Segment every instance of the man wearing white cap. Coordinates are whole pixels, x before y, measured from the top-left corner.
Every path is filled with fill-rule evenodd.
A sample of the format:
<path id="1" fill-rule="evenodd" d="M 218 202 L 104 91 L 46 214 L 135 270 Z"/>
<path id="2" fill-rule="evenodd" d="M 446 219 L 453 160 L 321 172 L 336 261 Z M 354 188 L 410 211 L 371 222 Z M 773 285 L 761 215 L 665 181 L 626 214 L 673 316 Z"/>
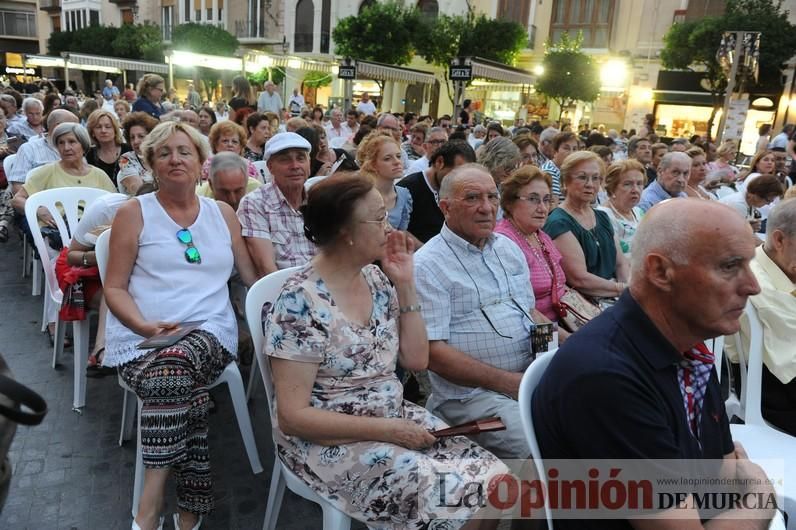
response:
<path id="1" fill-rule="evenodd" d="M 306 264 L 315 254 L 317 248 L 305 237 L 302 216 L 298 209 L 305 200 L 304 184 L 309 174 L 310 166 L 309 152 L 311 148 L 310 143 L 298 134 L 288 132 L 276 134 L 266 143 L 263 155 L 273 180 L 243 197 L 237 212 L 242 228 L 242 234 L 260 277 L 280 269 Z"/>

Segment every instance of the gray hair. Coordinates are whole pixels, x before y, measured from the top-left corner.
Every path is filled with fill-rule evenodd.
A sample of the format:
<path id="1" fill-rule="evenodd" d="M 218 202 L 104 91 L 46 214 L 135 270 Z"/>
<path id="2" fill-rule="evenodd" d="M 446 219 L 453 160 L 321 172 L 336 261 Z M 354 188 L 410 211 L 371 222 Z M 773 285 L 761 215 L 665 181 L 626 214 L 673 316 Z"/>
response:
<path id="1" fill-rule="evenodd" d="M 767 221 L 766 231 L 767 239 L 764 245 L 766 250 L 770 250 L 770 237 L 775 230 L 780 230 L 789 238 L 796 236 L 796 197 L 779 202 L 770 212 Z"/>
<path id="2" fill-rule="evenodd" d="M 38 99 L 34 97 L 28 97 L 23 100 L 22 107 L 23 112 L 27 111 L 28 107 L 32 106 L 37 106 L 40 111 L 43 111 L 44 107 L 42 102 Z"/>
<path id="3" fill-rule="evenodd" d="M 17 104 L 16 100 L 12 95 L 8 94 L 0 94 L 0 101 L 2 101 L 11 104 L 16 108 L 17 108 Z"/>
<path id="4" fill-rule="evenodd" d="M 519 149 L 510 138 L 503 137 L 497 137 L 487 143 L 479 152 L 477 162 L 487 168 L 490 173 L 501 168 L 513 168 L 521 159 L 521 155 Z"/>
<path id="5" fill-rule="evenodd" d="M 473 129 L 473 134 L 477 133 L 486 132 L 486 127 L 481 124 L 477 124 Z"/>
<path id="6" fill-rule="evenodd" d="M 540 133 L 539 139 L 541 143 L 547 141 L 551 142 L 556 135 L 560 133 L 559 129 L 552 127 L 548 127 Z"/>
<path id="7" fill-rule="evenodd" d="M 447 136 L 448 135 L 447 130 L 441 127 L 435 126 L 437 127 L 432 127 L 427 131 L 426 135 L 426 139 L 427 139 L 432 135 L 430 134 L 439 133 L 443 133 Z"/>
<path id="8" fill-rule="evenodd" d="M 83 149 L 84 153 L 88 152 L 91 146 L 91 139 L 86 129 L 78 123 L 66 122 L 56 126 L 54 130 L 50 133 L 49 138 L 52 146 L 57 149 L 57 144 L 60 137 L 70 133 L 74 135 Z"/>
<path id="9" fill-rule="evenodd" d="M 459 180 L 465 177 L 472 172 L 481 172 L 488 176 L 491 176 L 487 168 L 480 164 L 476 163 L 468 163 L 455 168 L 444 177 L 440 186 L 439 195 L 439 200 L 451 198 Z"/>
<path id="10" fill-rule="evenodd" d="M 379 116 L 377 123 L 377 127 L 382 127 L 384 123 L 387 119 L 392 118 L 396 120 L 396 123 L 398 123 L 398 120 L 396 116 L 391 113 L 386 112 Z"/>
<path id="11" fill-rule="evenodd" d="M 244 183 L 248 181 L 248 161 L 235 153 L 226 151 L 216 154 L 212 157 L 209 172 L 209 180 L 213 186 L 216 182 L 216 175 L 221 172 L 226 171 L 232 171 L 236 170 L 240 171 L 244 179 Z"/>
<path id="12" fill-rule="evenodd" d="M 667 152 L 662 158 L 659 164 L 658 171 L 663 171 L 669 167 L 676 159 L 680 159 L 688 163 L 690 168 L 691 161 L 690 157 L 683 152 Z M 634 238 L 635 241 L 635 235 Z"/>

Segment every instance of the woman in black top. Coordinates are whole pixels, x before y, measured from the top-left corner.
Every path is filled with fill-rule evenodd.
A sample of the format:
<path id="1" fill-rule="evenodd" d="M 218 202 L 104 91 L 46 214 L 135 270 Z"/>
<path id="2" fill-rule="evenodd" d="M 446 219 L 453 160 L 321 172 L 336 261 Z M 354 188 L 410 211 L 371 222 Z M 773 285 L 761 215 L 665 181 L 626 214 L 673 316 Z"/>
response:
<path id="1" fill-rule="evenodd" d="M 238 76 L 232 79 L 232 97 L 229 102 L 229 107 L 236 112 L 246 107 L 250 108 L 252 111 L 256 111 L 256 101 L 254 92 L 248 80 L 242 76 Z M 230 116 L 229 119 L 234 120 L 234 116 Z"/>
<path id="2" fill-rule="evenodd" d="M 106 110 L 100 109 L 91 113 L 87 121 L 87 128 L 92 141 L 92 146 L 86 154 L 86 159 L 88 163 L 104 171 L 116 186 L 117 185 L 116 176 L 119 170 L 119 159 L 122 154 L 133 150 L 130 146 L 124 142 L 120 126 L 114 114 Z"/>

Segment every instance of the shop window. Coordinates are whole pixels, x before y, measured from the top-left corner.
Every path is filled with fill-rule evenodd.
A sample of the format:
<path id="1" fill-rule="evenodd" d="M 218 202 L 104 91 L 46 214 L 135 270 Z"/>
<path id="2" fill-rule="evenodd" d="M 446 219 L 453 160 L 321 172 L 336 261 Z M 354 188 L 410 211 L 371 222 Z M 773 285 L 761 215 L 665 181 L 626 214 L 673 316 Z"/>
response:
<path id="1" fill-rule="evenodd" d="M 439 6 L 437 0 L 419 0 L 417 6 L 422 18 L 429 19 L 436 19 L 439 13 Z"/>
<path id="2" fill-rule="evenodd" d="M 521 25 L 527 29 L 528 28 L 531 4 L 531 0 L 500 0 L 498 5 L 497 18 L 501 20 L 512 21 Z"/>
<path id="3" fill-rule="evenodd" d="M 312 0 L 299 0 L 296 6 L 296 19 L 294 33 L 294 52 L 313 52 L 314 14 L 314 5 Z"/>
<path id="4" fill-rule="evenodd" d="M 610 34 L 615 6 L 615 0 L 554 0 L 550 34 L 552 41 L 557 42 L 565 31 L 574 38 L 579 32 L 583 35 L 582 48 L 609 48 Z"/>

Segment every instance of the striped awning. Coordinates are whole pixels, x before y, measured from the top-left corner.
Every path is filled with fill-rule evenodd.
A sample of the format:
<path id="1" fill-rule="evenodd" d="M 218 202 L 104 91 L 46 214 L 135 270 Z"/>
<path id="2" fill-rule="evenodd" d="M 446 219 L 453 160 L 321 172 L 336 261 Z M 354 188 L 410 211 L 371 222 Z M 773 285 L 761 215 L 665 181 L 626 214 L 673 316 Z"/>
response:
<path id="1" fill-rule="evenodd" d="M 473 77 L 487 79 L 507 83 L 526 85 L 534 84 L 535 80 L 534 76 L 527 71 L 484 59 L 474 57 L 471 61 Z"/>
<path id="2" fill-rule="evenodd" d="M 128 70 L 141 71 L 149 73 L 168 74 L 168 65 L 164 63 L 159 63 L 140 61 L 128 59 L 72 53 L 67 53 L 66 56 L 70 64 L 86 66 L 90 67 L 115 68 L 119 70 Z"/>
<path id="3" fill-rule="evenodd" d="M 290 56 L 272 55 L 271 58 L 274 66 L 278 66 L 284 68 L 288 68 L 309 71 L 319 71 L 327 73 L 332 73 L 332 69 L 335 64 L 327 61 L 322 61 Z"/>
<path id="4" fill-rule="evenodd" d="M 429 72 L 373 62 L 356 60 L 357 78 L 366 78 L 397 82 L 426 84 L 433 85 L 436 80 L 434 74 Z"/>

